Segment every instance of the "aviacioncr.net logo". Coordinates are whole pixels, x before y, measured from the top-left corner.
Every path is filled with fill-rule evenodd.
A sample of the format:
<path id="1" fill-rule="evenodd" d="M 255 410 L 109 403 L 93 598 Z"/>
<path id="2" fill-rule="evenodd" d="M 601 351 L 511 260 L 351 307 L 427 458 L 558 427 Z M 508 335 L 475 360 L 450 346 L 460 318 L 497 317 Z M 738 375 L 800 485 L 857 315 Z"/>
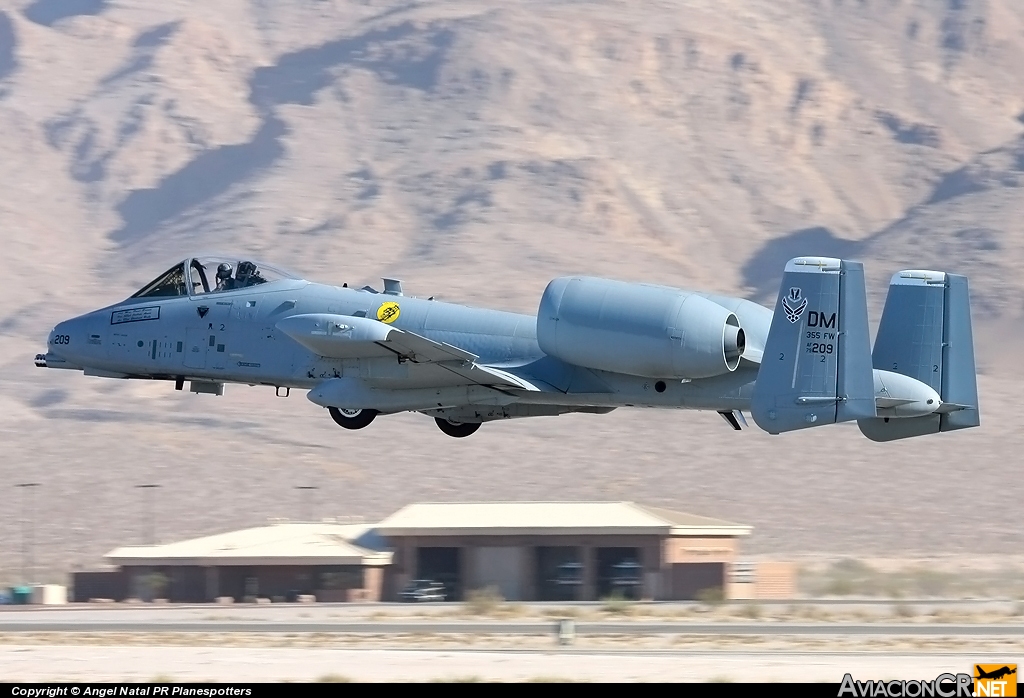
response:
<path id="1" fill-rule="evenodd" d="M 837 698 L 848 696 L 855 698 L 874 698 L 878 697 L 899 698 L 972 698 L 976 695 L 972 690 L 972 675 L 965 673 L 952 674 L 944 673 L 930 681 L 912 680 L 900 680 L 886 681 L 876 680 L 856 681 L 848 672 L 844 677 Z"/>
<path id="2" fill-rule="evenodd" d="M 976 684 L 973 696 L 980 698 L 997 697 L 1004 698 L 1009 698 L 1017 696 L 1017 664 L 974 664 L 974 677 Z"/>

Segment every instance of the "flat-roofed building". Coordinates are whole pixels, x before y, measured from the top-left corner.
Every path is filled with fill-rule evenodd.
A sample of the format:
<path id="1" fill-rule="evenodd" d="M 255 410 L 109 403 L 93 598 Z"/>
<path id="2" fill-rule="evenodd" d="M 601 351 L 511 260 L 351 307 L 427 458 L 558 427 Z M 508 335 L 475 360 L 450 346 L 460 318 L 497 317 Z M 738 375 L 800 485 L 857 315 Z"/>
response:
<path id="1" fill-rule="evenodd" d="M 120 547 L 104 556 L 110 563 L 119 566 L 123 577 L 120 588 L 135 598 L 163 597 L 171 601 L 198 602 L 230 597 L 239 600 L 262 598 L 293 600 L 300 595 L 314 595 L 320 601 L 380 600 L 383 582 L 383 568 L 391 563 L 392 555 L 370 525 L 356 524 L 279 522 L 268 525 L 161 545 Z"/>
<path id="2" fill-rule="evenodd" d="M 727 596 L 729 567 L 736 560 L 738 539 L 752 532 L 749 526 L 624 502 L 484 502 L 476 503 L 415 503 L 395 513 L 374 528 L 395 553 L 386 575 L 385 598 L 393 599 L 415 579 L 443 582 L 453 599 L 464 599 L 469 591 L 494 587 L 507 600 L 594 600 L 618 594 L 628 598 L 693 600 L 706 594 Z"/>
<path id="3" fill-rule="evenodd" d="M 437 583 L 443 584 L 446 600 L 464 600 L 471 591 L 493 587 L 507 600 L 542 601 L 597 600 L 618 594 L 626 598 L 664 600 L 790 597 L 796 592 L 790 568 L 782 563 L 778 570 L 737 564 L 739 540 L 752 532 L 751 526 L 626 502 L 476 502 L 410 504 L 378 524 L 361 524 L 283 522 L 161 545 L 119 547 L 104 556 L 119 571 L 75 573 L 73 596 L 78 602 L 95 598 L 161 598 L 184 602 L 212 601 L 218 598 L 292 600 L 302 595 L 313 595 L 317 601 L 401 600 L 403 591 L 420 580 L 428 598 L 436 598 Z"/>

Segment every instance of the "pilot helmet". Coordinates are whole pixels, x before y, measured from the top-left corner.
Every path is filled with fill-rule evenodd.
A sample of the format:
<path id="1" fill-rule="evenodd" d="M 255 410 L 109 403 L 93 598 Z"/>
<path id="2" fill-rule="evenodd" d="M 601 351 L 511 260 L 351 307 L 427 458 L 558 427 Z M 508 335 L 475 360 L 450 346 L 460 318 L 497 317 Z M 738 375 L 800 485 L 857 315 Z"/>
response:
<path id="1" fill-rule="evenodd" d="M 225 279 L 230 278 L 232 271 L 232 267 L 227 263 L 221 263 L 218 267 L 216 278 L 219 279 Z"/>

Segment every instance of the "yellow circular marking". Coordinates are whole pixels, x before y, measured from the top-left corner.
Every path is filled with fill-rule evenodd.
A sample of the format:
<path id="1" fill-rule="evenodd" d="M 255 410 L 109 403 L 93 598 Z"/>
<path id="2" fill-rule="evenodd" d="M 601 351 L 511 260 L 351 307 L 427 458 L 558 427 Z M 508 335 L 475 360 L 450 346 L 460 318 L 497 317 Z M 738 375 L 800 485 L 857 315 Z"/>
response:
<path id="1" fill-rule="evenodd" d="M 387 324 L 394 322 L 399 316 L 401 310 L 397 302 L 386 302 L 377 309 L 377 319 Z"/>

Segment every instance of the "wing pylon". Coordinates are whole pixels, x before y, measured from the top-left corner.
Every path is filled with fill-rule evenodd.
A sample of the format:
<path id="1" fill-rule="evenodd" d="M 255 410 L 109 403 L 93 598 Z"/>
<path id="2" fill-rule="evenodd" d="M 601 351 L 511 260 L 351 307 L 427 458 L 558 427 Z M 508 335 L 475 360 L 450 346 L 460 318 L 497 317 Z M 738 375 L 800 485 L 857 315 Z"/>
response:
<path id="1" fill-rule="evenodd" d="M 540 389 L 527 380 L 496 368 L 478 364 L 479 356 L 447 343 L 437 342 L 421 335 L 393 327 L 373 319 L 329 314 L 307 314 L 288 317 L 277 323 L 277 329 L 319 356 L 334 359 L 366 359 L 396 357 L 399 362 L 437 365 L 463 378 L 466 383 L 497 388 L 509 388 L 535 392 Z"/>

